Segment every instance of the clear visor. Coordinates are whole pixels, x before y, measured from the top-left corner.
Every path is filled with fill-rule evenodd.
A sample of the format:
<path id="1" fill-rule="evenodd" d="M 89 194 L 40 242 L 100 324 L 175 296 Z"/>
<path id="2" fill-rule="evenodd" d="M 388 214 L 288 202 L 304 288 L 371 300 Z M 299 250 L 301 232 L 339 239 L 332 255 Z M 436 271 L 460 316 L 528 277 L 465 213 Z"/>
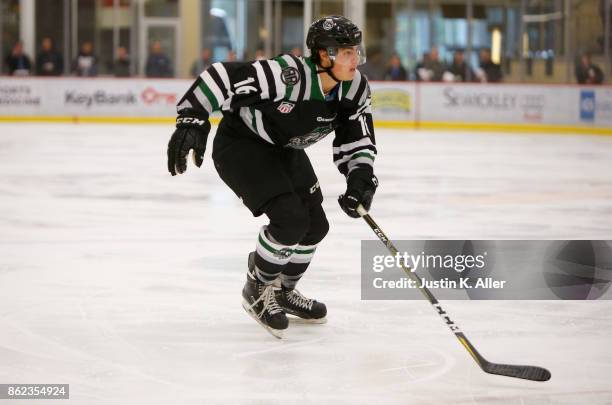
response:
<path id="1" fill-rule="evenodd" d="M 351 66 L 358 66 L 364 64 L 366 61 L 366 55 L 365 50 L 361 44 L 359 45 L 346 47 L 334 48 L 327 48 L 327 51 L 330 58 L 335 64 Z"/>

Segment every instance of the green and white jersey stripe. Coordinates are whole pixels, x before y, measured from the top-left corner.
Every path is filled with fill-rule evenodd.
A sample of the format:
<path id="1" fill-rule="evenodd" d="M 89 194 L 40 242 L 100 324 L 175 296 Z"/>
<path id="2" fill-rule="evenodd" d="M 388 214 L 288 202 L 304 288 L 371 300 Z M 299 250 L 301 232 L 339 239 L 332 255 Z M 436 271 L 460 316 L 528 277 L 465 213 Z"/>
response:
<path id="1" fill-rule="evenodd" d="M 256 61 L 253 65 L 255 68 L 257 76 L 257 79 L 261 89 L 260 98 L 263 99 L 269 99 L 269 85 L 264 72 L 263 67 L 260 61 Z"/>
<path id="2" fill-rule="evenodd" d="M 348 171 L 347 173 L 350 174 L 354 169 L 358 168 L 358 165 L 366 165 L 373 166 L 374 160 L 374 155 L 369 151 L 364 151 L 351 156 L 351 159 L 349 160 L 347 165 Z"/>
<path id="3" fill-rule="evenodd" d="M 222 110 L 229 110 L 231 105 L 232 99 L 234 93 L 232 92 L 231 87 L 229 76 L 225 68 L 222 63 L 216 61 L 211 67 L 216 71 L 219 76 L 228 95 L 228 98 L 225 99 L 222 104 L 221 107 Z"/>
<path id="4" fill-rule="evenodd" d="M 339 166 L 347 161 L 350 168 L 351 163 L 356 164 L 353 162 L 358 161 L 358 163 L 364 163 L 372 165 L 375 159 L 376 154 L 372 150 L 366 149 L 361 149 L 356 151 L 351 154 L 345 156 L 335 162 L 336 165 Z"/>
<path id="5" fill-rule="evenodd" d="M 304 87 L 305 85 L 305 90 L 303 98 L 304 100 L 308 100 L 310 99 L 312 83 L 312 71 L 309 65 L 310 64 L 304 63 L 304 59 L 300 59 L 300 60 L 303 64 L 303 65 L 305 72 L 305 80 Z"/>
<path id="6" fill-rule="evenodd" d="M 221 88 L 217 84 L 210 74 L 208 69 L 201 74 L 204 86 L 200 86 L 205 94 L 209 99 L 214 110 L 219 110 L 223 104 L 225 100 Z"/>
<path id="7" fill-rule="evenodd" d="M 305 94 L 304 100 L 315 100 L 324 101 L 325 99 L 323 92 L 319 74 L 317 72 L 317 66 L 312 62 L 310 58 L 302 59 L 306 72 L 307 79 L 311 79 L 307 81 L 307 86 L 306 90 L 308 95 Z"/>
<path id="8" fill-rule="evenodd" d="M 200 83 L 193 91 L 193 93 L 197 100 L 207 112 L 210 115 L 213 111 L 213 107 L 208 96 L 205 94 L 204 90 L 205 86 Z"/>
<path id="9" fill-rule="evenodd" d="M 362 78 L 361 77 L 361 73 L 357 70 L 356 69 L 354 79 L 349 83 L 351 83 L 345 97 L 350 100 L 354 99 L 360 86 Z"/>
<path id="10" fill-rule="evenodd" d="M 281 100 L 285 98 L 286 87 L 285 83 L 281 80 L 282 70 L 281 66 L 278 61 L 274 60 L 269 60 L 267 62 L 273 75 L 275 84 L 276 94 L 274 100 L 275 102 Z"/>
<path id="11" fill-rule="evenodd" d="M 230 81 L 227 71 L 223 65 L 222 63 L 218 62 L 212 64 L 212 66 L 220 77 L 226 90 L 230 95 L 232 94 L 231 90 Z"/>

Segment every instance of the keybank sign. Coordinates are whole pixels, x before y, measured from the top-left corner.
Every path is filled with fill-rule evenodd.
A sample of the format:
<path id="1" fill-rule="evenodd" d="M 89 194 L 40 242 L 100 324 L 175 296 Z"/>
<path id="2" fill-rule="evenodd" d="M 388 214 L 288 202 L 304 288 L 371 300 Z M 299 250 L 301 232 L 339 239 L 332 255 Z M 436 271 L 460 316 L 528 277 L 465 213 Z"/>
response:
<path id="1" fill-rule="evenodd" d="M 137 98 L 135 94 L 131 92 L 119 93 L 113 93 L 102 90 L 98 90 L 90 93 L 86 93 L 75 91 L 66 91 L 65 94 L 64 101 L 65 105 L 75 105 L 88 107 L 108 105 L 112 106 L 117 105 L 132 105 L 137 103 Z"/>

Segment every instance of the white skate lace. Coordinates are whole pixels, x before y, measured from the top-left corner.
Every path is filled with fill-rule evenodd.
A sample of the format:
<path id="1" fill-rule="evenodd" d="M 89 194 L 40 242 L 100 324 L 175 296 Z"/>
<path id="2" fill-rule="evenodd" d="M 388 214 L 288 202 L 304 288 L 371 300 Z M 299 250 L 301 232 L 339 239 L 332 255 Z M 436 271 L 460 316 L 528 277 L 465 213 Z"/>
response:
<path id="1" fill-rule="evenodd" d="M 310 311 L 312 308 L 314 301 L 303 296 L 298 290 L 295 289 L 286 293 L 288 301 L 294 305 L 306 309 Z"/>
<path id="2" fill-rule="evenodd" d="M 282 311 L 276 300 L 272 284 L 263 288 L 263 284 L 259 286 L 260 295 L 258 299 L 251 304 L 251 308 L 255 307 L 259 301 L 263 301 L 263 306 L 261 311 L 257 315 L 260 319 L 266 310 L 271 316 Z"/>

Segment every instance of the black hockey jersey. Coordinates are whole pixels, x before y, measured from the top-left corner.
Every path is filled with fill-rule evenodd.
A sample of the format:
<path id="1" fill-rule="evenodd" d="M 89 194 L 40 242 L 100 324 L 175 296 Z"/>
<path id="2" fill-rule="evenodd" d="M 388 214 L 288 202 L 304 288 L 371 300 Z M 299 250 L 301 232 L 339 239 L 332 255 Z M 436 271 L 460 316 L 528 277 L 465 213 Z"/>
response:
<path id="1" fill-rule="evenodd" d="M 178 112 L 186 108 L 196 109 L 207 117 L 214 111 L 221 111 L 224 119 L 238 122 L 263 141 L 279 147 L 306 148 L 334 131 L 333 151 L 335 163 L 342 174 L 347 175 L 356 168 L 373 168 L 376 150 L 371 111 L 371 96 L 367 79 L 357 71 L 353 80 L 341 82 L 330 96 L 324 95 L 315 63 L 308 58 L 300 58 L 289 55 L 281 55 L 273 59 L 249 62 L 214 63 L 199 76 L 177 105 Z"/>

